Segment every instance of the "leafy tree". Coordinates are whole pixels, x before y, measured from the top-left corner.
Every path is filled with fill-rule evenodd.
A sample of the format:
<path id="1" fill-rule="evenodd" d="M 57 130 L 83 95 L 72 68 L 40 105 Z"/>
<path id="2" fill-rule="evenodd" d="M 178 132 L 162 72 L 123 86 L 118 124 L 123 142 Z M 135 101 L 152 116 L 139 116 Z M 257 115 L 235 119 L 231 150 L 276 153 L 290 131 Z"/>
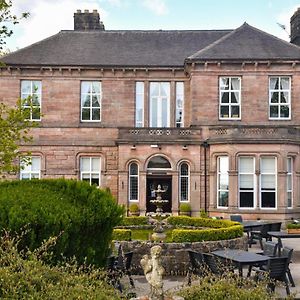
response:
<path id="1" fill-rule="evenodd" d="M 6 44 L 5 39 L 13 34 L 13 31 L 9 28 L 8 28 L 6 24 L 18 24 L 21 19 L 29 17 L 29 13 L 25 12 L 19 17 L 11 13 L 12 2 L 9 0 L 0 0 L 0 51 L 2 50 L 4 45 Z"/>
<path id="2" fill-rule="evenodd" d="M 14 172 L 18 170 L 18 167 L 15 163 L 16 158 L 19 156 L 18 150 L 20 143 L 27 143 L 31 141 L 32 137 L 28 135 L 29 129 L 35 126 L 34 122 L 29 121 L 29 111 L 24 109 L 23 108 L 23 101 L 19 100 L 18 101 L 15 107 L 7 107 L 4 103 L 0 103 L 0 175 L 9 172 Z"/>
<path id="3" fill-rule="evenodd" d="M 15 107 L 9 107 L 0 101 L 0 174 L 7 172 L 16 171 L 17 167 L 14 162 L 18 155 L 18 150 L 19 144 L 29 142 L 32 138 L 28 134 L 29 129 L 35 125 L 35 124 L 29 121 L 28 110 L 26 112 L 22 107 L 23 102 L 19 99 Z M 5 38 L 12 36 L 13 31 L 7 27 L 7 24 L 12 24 L 14 25 L 18 23 L 20 19 L 27 18 L 30 13 L 24 13 L 19 17 L 11 13 L 12 2 L 9 0 L 0 0 L 0 56 L 7 53 L 2 49 L 5 44 Z M 31 99 L 26 99 L 27 103 L 31 103 Z"/>

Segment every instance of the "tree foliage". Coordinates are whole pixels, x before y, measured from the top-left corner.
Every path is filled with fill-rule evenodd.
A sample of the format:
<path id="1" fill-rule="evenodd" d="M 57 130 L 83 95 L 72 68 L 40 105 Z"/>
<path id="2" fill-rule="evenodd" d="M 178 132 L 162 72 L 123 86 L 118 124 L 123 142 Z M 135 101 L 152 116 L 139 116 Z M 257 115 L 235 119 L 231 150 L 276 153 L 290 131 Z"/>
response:
<path id="1" fill-rule="evenodd" d="M 8 24 L 14 24 L 12 25 L 18 24 L 21 19 L 29 17 L 29 13 L 25 12 L 20 16 L 15 15 L 11 13 L 12 2 L 9 0 L 0 0 L 0 53 L 3 48 L 4 45 L 6 44 L 5 39 L 13 34 L 13 30 L 8 27 Z"/>
<path id="2" fill-rule="evenodd" d="M 18 171 L 19 166 L 15 164 L 15 160 L 19 155 L 18 149 L 20 144 L 30 142 L 32 139 L 32 137 L 28 135 L 30 128 L 34 127 L 35 123 L 28 120 L 29 116 L 28 117 L 29 111 L 23 109 L 23 101 L 19 100 L 18 101 L 15 107 L 9 107 L 3 103 L 0 103 L 0 174 Z"/>

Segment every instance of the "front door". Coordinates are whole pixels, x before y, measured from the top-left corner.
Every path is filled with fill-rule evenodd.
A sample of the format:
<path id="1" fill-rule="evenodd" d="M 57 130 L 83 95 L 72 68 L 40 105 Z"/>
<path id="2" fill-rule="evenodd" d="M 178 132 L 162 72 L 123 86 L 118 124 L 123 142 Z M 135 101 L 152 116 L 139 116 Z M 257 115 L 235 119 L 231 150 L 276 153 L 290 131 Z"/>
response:
<path id="1" fill-rule="evenodd" d="M 171 212 L 172 206 L 172 177 L 170 176 L 148 176 L 147 179 L 147 192 L 146 211 L 149 212 L 155 212 L 156 208 L 156 206 L 149 201 L 157 198 L 153 190 L 157 190 L 158 185 L 162 185 L 161 186 L 162 189 L 166 189 L 166 193 L 162 193 L 162 199 L 165 200 L 169 200 L 169 202 L 164 204 L 163 207 L 163 211 L 166 212 Z"/>

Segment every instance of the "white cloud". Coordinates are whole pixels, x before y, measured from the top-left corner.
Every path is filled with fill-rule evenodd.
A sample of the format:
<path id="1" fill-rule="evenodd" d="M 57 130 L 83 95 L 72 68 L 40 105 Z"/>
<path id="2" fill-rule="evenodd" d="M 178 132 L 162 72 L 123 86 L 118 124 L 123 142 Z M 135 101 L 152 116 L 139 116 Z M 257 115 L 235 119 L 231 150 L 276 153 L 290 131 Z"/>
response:
<path id="1" fill-rule="evenodd" d="M 77 0 L 63 0 L 65 1 L 55 0 L 50 1 L 44 0 L 34 0 L 30 1 L 14 0 L 14 12 L 18 13 L 26 11 L 30 12 L 30 16 L 28 19 L 24 20 L 18 25 L 21 29 L 21 34 L 16 35 L 16 47 L 22 48 L 35 42 L 39 41 L 57 33 L 62 29 L 72 30 L 74 22 L 73 19 L 74 12 L 78 9 L 82 10 L 87 9 L 92 10 L 97 9 L 100 13 L 101 20 L 103 16 L 107 15 L 103 8 L 101 8 L 98 0 L 87 0 L 83 1 Z"/>
<path id="2" fill-rule="evenodd" d="M 159 15 L 166 15 L 168 12 L 168 8 L 164 0 L 143 0 L 142 4 L 143 4 L 144 8 L 145 7 L 154 13 L 154 14 Z"/>
<path id="3" fill-rule="evenodd" d="M 279 37 L 286 40 L 289 40 L 290 28 L 290 19 L 296 10 L 298 9 L 299 5 L 297 5 L 293 7 L 281 12 L 278 16 L 277 19 L 278 23 L 284 26 L 285 27 L 285 31 L 283 28 Z"/>

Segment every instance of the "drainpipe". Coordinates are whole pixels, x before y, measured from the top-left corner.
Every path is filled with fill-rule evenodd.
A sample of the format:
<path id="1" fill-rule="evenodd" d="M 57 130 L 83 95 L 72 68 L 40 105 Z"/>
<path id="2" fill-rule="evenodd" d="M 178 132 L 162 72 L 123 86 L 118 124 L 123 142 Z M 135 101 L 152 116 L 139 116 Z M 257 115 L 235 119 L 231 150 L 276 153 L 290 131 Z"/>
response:
<path id="1" fill-rule="evenodd" d="M 201 145 L 204 149 L 204 182 L 204 208 L 206 214 L 208 210 L 207 195 L 207 149 L 209 146 L 208 142 L 206 141 L 204 141 Z"/>

